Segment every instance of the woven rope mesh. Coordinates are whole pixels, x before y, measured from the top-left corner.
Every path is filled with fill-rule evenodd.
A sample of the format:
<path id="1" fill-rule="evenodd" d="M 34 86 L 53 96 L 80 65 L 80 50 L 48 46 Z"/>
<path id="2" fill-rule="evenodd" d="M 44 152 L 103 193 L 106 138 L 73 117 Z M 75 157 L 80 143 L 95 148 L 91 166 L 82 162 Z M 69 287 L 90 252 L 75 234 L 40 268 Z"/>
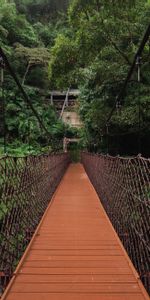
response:
<path id="1" fill-rule="evenodd" d="M 3 291 L 12 275 L 13 272 L 20 259 L 47 207 L 53 194 L 61 179 L 69 163 L 69 158 L 67 154 L 59 154 L 55 155 L 46 155 L 34 157 L 20 158 L 7 157 L 0 159 L 0 275 L 1 283 L 0 281 L 1 292 Z"/>
<path id="2" fill-rule="evenodd" d="M 94 155 L 86 153 L 82 153 L 82 161 L 89 176 L 99 196 L 107 214 L 120 238 L 140 277 L 148 292 L 150 292 L 150 159 L 145 159 L 139 156 L 135 158 L 129 159 L 124 158 L 99 155 Z"/>

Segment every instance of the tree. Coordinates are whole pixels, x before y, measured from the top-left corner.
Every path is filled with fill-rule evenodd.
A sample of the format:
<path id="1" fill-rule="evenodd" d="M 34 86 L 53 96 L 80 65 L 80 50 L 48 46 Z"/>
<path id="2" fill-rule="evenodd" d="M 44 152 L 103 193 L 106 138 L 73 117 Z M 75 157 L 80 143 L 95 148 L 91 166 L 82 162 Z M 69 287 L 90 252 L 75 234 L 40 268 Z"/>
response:
<path id="1" fill-rule="evenodd" d="M 49 61 L 50 57 L 50 53 L 49 53 L 48 49 L 47 49 L 43 47 L 35 48 L 31 48 L 25 47 L 20 44 L 17 44 L 16 47 L 16 56 L 25 60 L 26 60 L 26 68 L 25 72 L 23 76 L 22 83 L 24 86 L 26 78 L 31 68 L 39 65 L 44 67 L 48 66 Z"/>
<path id="2" fill-rule="evenodd" d="M 67 88 L 72 85 L 75 84 L 76 79 L 75 72 L 75 66 L 77 62 L 77 50 L 76 45 L 73 40 L 70 39 L 66 36 L 61 34 L 57 36 L 55 43 L 51 50 L 51 57 L 49 67 L 49 75 L 50 81 L 52 86 L 56 86 L 61 89 Z"/>
<path id="3" fill-rule="evenodd" d="M 55 45 L 52 49 L 52 54 L 50 63 L 53 80 L 59 86 L 60 83 L 69 86 L 71 77 L 75 79 L 71 82 L 77 85 L 81 89 L 80 109 L 81 115 L 85 125 L 87 135 L 92 142 L 94 138 L 97 149 L 100 149 L 101 136 L 106 134 L 106 129 L 103 128 L 108 115 L 114 104 L 131 65 L 140 41 L 149 22 L 150 12 L 150 5 L 149 1 L 140 0 L 134 1 L 97 1 L 91 0 L 87 1 L 81 0 L 73 0 L 70 5 L 68 18 L 69 17 L 70 26 L 72 33 L 69 29 L 61 40 L 61 48 L 60 41 L 56 39 Z M 139 96 L 139 89 L 137 83 L 137 76 L 136 69 L 129 85 L 126 97 L 125 105 L 120 114 L 116 112 L 111 120 L 109 131 L 112 136 L 120 134 L 130 133 L 131 131 L 138 132 L 139 125 L 138 114 L 139 100 L 141 103 L 142 125 L 141 126 L 142 130 L 148 130 L 149 125 L 148 120 L 148 114 L 145 109 L 148 99 L 147 99 L 149 76 L 147 67 L 150 58 L 147 44 L 143 53 L 141 80 L 142 79 L 142 87 Z M 69 55 L 70 58 L 70 44 L 73 49 L 75 60 L 67 65 Z M 62 50 L 56 52 L 57 47 Z M 64 76 L 65 71 L 68 76 Z"/>
<path id="4" fill-rule="evenodd" d="M 67 9 L 68 4 L 68 0 L 20 0 L 15 0 L 19 12 L 24 13 L 25 13 L 27 17 L 30 21 L 35 22 L 39 21 L 45 24 L 46 24 L 51 20 L 56 20 L 60 11 L 65 12 Z"/>

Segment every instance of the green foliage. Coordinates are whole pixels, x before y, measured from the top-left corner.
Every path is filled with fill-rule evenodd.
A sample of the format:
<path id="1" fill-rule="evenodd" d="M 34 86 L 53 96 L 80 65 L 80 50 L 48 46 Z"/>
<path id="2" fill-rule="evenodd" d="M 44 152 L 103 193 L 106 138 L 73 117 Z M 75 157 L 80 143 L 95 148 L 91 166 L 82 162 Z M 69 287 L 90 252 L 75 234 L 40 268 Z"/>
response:
<path id="1" fill-rule="evenodd" d="M 1 0 L 0 11 L 0 19 L 1 25 L 7 33 L 7 37 L 8 41 L 12 44 L 16 42 L 19 42 L 27 46 L 37 45 L 37 37 L 35 32 L 34 31 L 32 26 L 23 15 L 19 15 L 17 12 L 15 4 L 12 0 L 12 2 Z"/>
<path id="2" fill-rule="evenodd" d="M 59 120 L 53 107 L 45 101 L 45 97 L 48 96 L 50 85 L 48 79 L 48 66 L 50 58 L 50 47 L 54 45 L 55 39 L 59 33 L 64 33 L 66 29 L 64 13 L 67 5 L 67 1 L 27 0 L 0 0 L 0 43 L 10 61 L 12 66 L 24 87 L 35 108 L 43 121 L 47 129 L 50 133 L 48 136 L 42 131 L 38 122 L 31 110 L 25 103 L 22 96 L 17 89 L 12 78 L 4 71 L 4 93 L 5 107 L 5 120 L 6 124 L 5 129 L 6 135 L 5 140 L 7 153 L 13 155 L 19 155 L 35 154 L 43 152 L 49 152 L 58 148 L 62 149 L 62 141 L 67 127 Z M 4 155 L 4 128 L 0 134 L 0 155 Z M 0 88 L 0 97 L 2 92 Z"/>
<path id="3" fill-rule="evenodd" d="M 54 19 L 55 21 L 58 16 L 58 12 L 62 11 L 66 11 L 68 3 L 68 0 L 24 0 L 15 0 L 15 2 L 19 11 L 22 13 L 25 13 L 31 21 L 36 21 L 37 19 L 45 23 L 48 23 L 49 19 Z"/>
<path id="4" fill-rule="evenodd" d="M 59 120 L 54 108 L 49 103 L 42 101 L 40 96 L 36 90 L 32 88 L 26 88 L 26 91 L 32 100 L 32 104 L 44 122 L 44 124 L 50 134 L 48 135 L 41 129 L 39 124 L 37 120 L 33 114 L 31 110 L 25 103 L 20 94 L 14 89 L 12 92 L 12 85 L 9 90 L 7 86 L 7 93 L 5 93 L 5 125 L 6 138 L 5 136 L 6 148 L 7 154 L 19 156 L 30 154 L 38 154 L 44 152 L 50 152 L 54 150 L 61 150 L 63 146 L 63 138 L 67 128 L 63 123 Z M 0 154 L 3 155 L 4 153 L 4 140 L 1 136 L 0 143 Z"/>
<path id="5" fill-rule="evenodd" d="M 17 57 L 22 57 L 26 59 L 29 63 L 33 65 L 33 64 L 37 65 L 36 64 L 44 65 L 48 64 L 48 63 L 50 56 L 47 48 L 42 47 L 34 48 L 25 47 L 20 44 L 16 44 L 16 53 Z"/>
<path id="6" fill-rule="evenodd" d="M 73 41 L 71 40 L 67 37 L 61 34 L 56 39 L 54 47 L 52 47 L 51 52 L 51 58 L 49 66 L 49 77 L 52 85 L 54 86 L 54 85 L 62 89 L 66 88 L 74 84 L 75 78 L 75 74 L 74 66 L 77 62 L 77 58 L 76 53 L 77 55 L 76 47 Z"/>
<path id="7" fill-rule="evenodd" d="M 144 33 L 149 23 L 150 13 L 150 2 L 145 0 L 128 1 L 84 0 L 72 0 L 68 10 L 68 16 L 70 27 L 64 35 L 56 39 L 55 44 L 51 51 L 50 70 L 50 78 L 55 82 L 58 87 L 73 85 L 79 87 L 81 92 L 80 101 L 80 113 L 85 126 L 85 131 L 87 146 L 94 145 L 95 149 L 99 151 L 107 151 L 106 147 L 107 142 L 105 137 L 106 131 L 104 127 L 108 116 L 114 104 L 122 86 Z M 116 111 L 109 125 L 109 133 L 111 136 L 129 134 L 134 132 L 138 132 L 140 126 L 141 136 L 147 136 L 149 132 L 149 115 L 148 111 L 149 99 L 149 65 L 150 59 L 148 43 L 145 47 L 142 57 L 141 88 L 137 83 L 137 71 L 136 69 L 126 92 L 125 102 L 120 112 Z M 139 108 L 140 110 L 140 122 L 139 119 Z M 134 150 L 137 154 L 138 149 Z M 115 140 L 112 144 L 116 144 Z M 123 153 L 123 148 L 120 153 Z"/>
<path id="8" fill-rule="evenodd" d="M 85 127 L 78 134 L 58 121 L 54 109 L 46 106 L 37 89 L 28 88 L 27 92 L 52 135 L 51 149 L 64 135 L 73 136 L 80 135 L 82 145 L 95 151 L 107 151 L 108 145 L 104 125 L 120 91 L 139 45 L 150 19 L 150 0 L 144 0 L 85 0 L 59 1 L 49 0 L 10 0 L 0 0 L 0 42 L 9 58 L 21 82 L 25 85 L 42 89 L 60 89 L 64 90 L 70 87 L 77 87 L 81 90 L 79 111 Z M 118 151 L 116 144 L 118 137 L 123 136 L 127 144 L 139 130 L 139 113 L 140 119 L 141 135 L 147 138 L 149 131 L 149 87 L 150 81 L 149 70 L 150 56 L 149 47 L 147 43 L 142 55 L 141 86 L 137 85 L 137 72 L 136 68 L 127 90 L 121 110 L 115 112 L 109 125 L 110 145 Z M 30 151 L 39 151 L 39 147 L 47 147 L 48 139 L 42 134 L 38 124 L 31 112 L 26 109 L 20 96 L 16 94 L 15 88 L 10 79 L 7 94 L 7 137 L 10 147 L 15 145 L 19 149 L 18 140 L 21 136 L 22 142 L 21 149 L 30 148 Z M 69 2 L 68 18 L 65 14 Z M 124 146 L 121 141 L 121 154 Z M 30 124 L 30 134 L 27 133 Z M 25 152 L 29 150 L 18 150 Z"/>

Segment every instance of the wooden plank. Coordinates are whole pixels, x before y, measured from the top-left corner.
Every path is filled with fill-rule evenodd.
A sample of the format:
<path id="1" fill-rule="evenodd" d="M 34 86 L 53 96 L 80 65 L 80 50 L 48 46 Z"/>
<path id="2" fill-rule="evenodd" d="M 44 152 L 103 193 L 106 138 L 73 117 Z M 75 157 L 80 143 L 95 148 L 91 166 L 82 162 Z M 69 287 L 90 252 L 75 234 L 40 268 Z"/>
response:
<path id="1" fill-rule="evenodd" d="M 45 275 L 39 274 L 41 275 L 33 274 L 35 275 L 25 274 L 20 274 L 17 279 L 17 282 L 20 283 L 48 283 L 53 282 L 57 283 L 70 282 L 75 282 L 79 283 L 86 282 L 86 283 L 93 282 L 104 283 L 108 282 L 110 283 L 115 282 L 113 283 L 120 282 L 124 282 L 128 283 L 135 282 L 135 279 L 132 273 L 130 276 L 129 274 L 102 274 L 100 275 L 86 274 L 80 275 L 82 274 L 74 275 L 69 275 L 61 274 L 53 275 L 55 274 L 49 275 Z"/>
<path id="2" fill-rule="evenodd" d="M 104 255 L 113 256 L 122 256 L 122 253 L 120 249 L 101 249 L 97 250 L 93 249 L 92 250 L 84 249 L 71 250 L 65 249 L 56 249 L 52 250 L 43 250 L 43 253 L 41 250 L 33 251 L 31 249 L 30 254 L 28 257 L 28 259 L 31 259 L 32 256 L 34 261 L 38 256 L 42 258 L 42 257 L 57 256 L 57 255 L 60 256 L 60 255 L 63 256 L 106 256 Z"/>
<path id="3" fill-rule="evenodd" d="M 86 268 L 88 265 L 88 268 L 118 268 L 118 261 L 108 261 L 84 260 L 55 260 L 55 261 L 48 259 L 50 260 L 41 260 L 41 257 L 31 260 L 24 264 L 25 267 L 32 267 L 38 264 L 38 267 L 47 268 Z M 128 268 L 128 266 L 127 262 L 124 262 L 120 261 L 119 267 L 122 268 Z"/>
<path id="4" fill-rule="evenodd" d="M 140 290 L 138 284 L 134 283 L 129 283 L 131 284 L 125 283 L 74 283 L 43 283 L 39 284 L 35 283 L 20 283 L 16 282 L 13 286 L 11 290 L 13 292 L 20 293 L 24 290 L 24 293 L 57 293 L 70 293 L 68 292 L 77 293 L 87 293 L 89 292 L 94 294 L 95 293 L 104 293 L 108 294 L 113 293 L 136 293 L 140 292 Z"/>
<path id="5" fill-rule="evenodd" d="M 45 267 L 47 268 L 41 267 L 37 267 L 39 266 L 39 262 L 36 262 L 36 267 L 28 267 L 23 266 L 20 270 L 20 274 L 43 274 L 48 275 L 55 274 L 53 275 L 66 274 L 107 274 L 131 274 L 129 275 L 133 274 L 131 269 L 129 267 L 125 268 L 119 267 L 119 264 L 117 268 L 97 268 L 91 267 L 91 268 L 87 266 L 86 268 L 79 267 L 69 268 L 65 267 L 61 268 L 53 268 Z M 135 280 L 136 282 L 136 279 Z"/>
<path id="6" fill-rule="evenodd" d="M 111 295 L 107 295 L 102 293 L 100 294 L 89 294 L 85 293 L 79 294 L 67 293 L 69 294 L 59 293 L 17 293 L 10 293 L 7 299 L 10 300 L 28 300 L 32 299 L 39 300 L 52 300 L 50 299 L 57 300 L 101 300 L 143 300 L 143 295 L 141 294 L 136 294 L 138 293 L 133 294 L 127 293 L 129 294 L 121 294 L 115 293 Z"/>

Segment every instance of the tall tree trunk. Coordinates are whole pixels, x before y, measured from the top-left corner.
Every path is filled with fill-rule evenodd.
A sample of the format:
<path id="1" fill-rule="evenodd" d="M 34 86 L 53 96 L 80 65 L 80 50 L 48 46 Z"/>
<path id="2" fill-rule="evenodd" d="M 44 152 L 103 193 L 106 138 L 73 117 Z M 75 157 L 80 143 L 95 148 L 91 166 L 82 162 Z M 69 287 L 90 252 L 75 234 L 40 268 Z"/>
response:
<path id="1" fill-rule="evenodd" d="M 22 85 L 26 84 L 25 83 L 26 78 L 31 66 L 30 62 L 29 61 L 25 72 L 22 80 Z"/>

